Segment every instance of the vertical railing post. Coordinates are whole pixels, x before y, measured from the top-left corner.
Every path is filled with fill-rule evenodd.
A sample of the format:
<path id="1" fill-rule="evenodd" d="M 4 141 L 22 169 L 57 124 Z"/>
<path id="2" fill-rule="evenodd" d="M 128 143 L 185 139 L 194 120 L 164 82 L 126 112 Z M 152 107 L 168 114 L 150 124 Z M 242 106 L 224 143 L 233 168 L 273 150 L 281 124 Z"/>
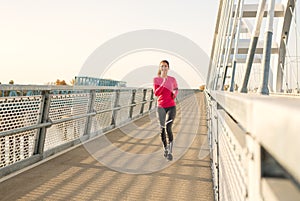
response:
<path id="1" fill-rule="evenodd" d="M 46 123 L 50 121 L 49 117 L 50 103 L 51 99 L 50 98 L 49 91 L 42 91 L 42 95 L 41 110 L 41 114 L 38 124 L 42 123 Z M 39 129 L 38 129 L 36 141 L 35 143 L 34 154 L 38 154 L 42 155 L 44 151 L 44 147 L 46 136 L 47 127 L 43 127 Z"/>
<path id="2" fill-rule="evenodd" d="M 149 102 L 150 100 L 149 105 L 149 111 L 151 111 L 154 99 L 154 96 L 153 89 L 151 89 L 150 94 L 151 92 L 150 97 L 150 99 Z"/>
<path id="3" fill-rule="evenodd" d="M 135 98 L 136 94 L 136 89 L 134 89 L 132 90 L 131 103 L 133 105 L 130 106 L 129 115 L 129 119 L 132 119 L 133 115 L 133 111 L 135 106 L 136 106 Z"/>
<path id="4" fill-rule="evenodd" d="M 90 96 L 89 100 L 87 113 L 91 113 L 94 112 L 95 100 L 96 96 L 96 92 L 95 90 L 91 90 L 90 92 Z M 90 135 L 91 131 L 92 124 L 93 120 L 93 116 L 88 116 L 87 119 L 87 121 L 85 125 L 84 135 Z"/>
<path id="5" fill-rule="evenodd" d="M 217 184 L 216 188 L 218 201 L 220 200 L 220 157 L 219 136 L 219 122 L 217 114 L 217 111 L 218 103 L 214 103 L 217 105 L 214 105 L 215 108 L 211 110 L 215 110 L 213 116 L 215 124 L 216 125 L 212 125 L 215 126 L 216 130 L 213 131 L 216 133 L 213 133 L 214 137 L 213 139 L 215 144 L 216 145 L 214 145 L 216 149 L 215 152 L 216 161 L 212 161 L 216 163 L 212 164 L 215 166 L 216 170 L 216 180 L 217 178 L 216 186 Z"/>
<path id="6" fill-rule="evenodd" d="M 141 114 L 143 114 L 144 110 L 144 107 L 146 103 L 145 104 L 146 98 L 147 89 L 143 89 L 143 96 L 142 101 L 143 101 L 141 106 L 140 113 Z"/>
<path id="7" fill-rule="evenodd" d="M 261 152 L 261 148 L 258 142 L 249 134 L 246 135 L 247 149 L 247 165 L 247 176 L 248 174 L 247 183 L 247 200 L 261 200 Z"/>
<path id="8" fill-rule="evenodd" d="M 118 112 L 115 108 L 119 107 L 120 91 L 120 89 L 116 89 L 115 92 L 115 101 L 112 109 L 113 109 L 111 124 L 111 125 L 115 127 L 117 122 L 116 123 L 117 113 Z"/>

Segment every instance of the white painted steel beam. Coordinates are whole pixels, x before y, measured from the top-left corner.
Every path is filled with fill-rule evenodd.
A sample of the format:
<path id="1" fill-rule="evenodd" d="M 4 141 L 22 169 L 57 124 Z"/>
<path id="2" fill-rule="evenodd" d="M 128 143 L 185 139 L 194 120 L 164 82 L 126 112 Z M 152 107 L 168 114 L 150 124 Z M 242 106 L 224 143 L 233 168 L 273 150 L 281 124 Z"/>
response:
<path id="1" fill-rule="evenodd" d="M 241 54 L 237 55 L 235 59 L 236 63 L 246 63 L 246 61 L 247 55 L 245 54 Z M 254 63 L 261 63 L 261 61 L 262 61 L 260 56 L 254 56 L 253 64 Z M 232 66 L 231 63 L 233 62 L 233 58 L 231 57 L 228 62 L 228 66 Z"/>
<path id="2" fill-rule="evenodd" d="M 243 18 L 255 18 L 258 8 L 259 4 L 245 4 L 243 7 Z M 275 5 L 274 16 L 275 17 L 283 17 L 284 15 L 284 5 L 280 3 L 279 3 Z M 264 17 L 268 16 L 267 15 L 267 7 L 266 5 L 264 12 Z M 234 13 L 233 11 L 233 15 L 234 17 Z"/>
<path id="3" fill-rule="evenodd" d="M 238 54 L 247 54 L 249 49 L 250 41 L 251 43 L 250 39 L 240 39 L 238 43 Z M 263 41 L 258 41 L 257 48 L 256 46 L 255 54 L 262 54 L 264 46 Z M 277 43 L 273 41 L 272 43 L 271 52 L 273 54 L 278 54 L 279 50 L 278 45 Z M 233 47 L 231 52 L 232 54 L 234 53 L 234 49 Z"/>
<path id="4" fill-rule="evenodd" d="M 300 141 L 300 137 L 299 133 L 300 127 L 299 121 L 300 117 L 300 97 L 274 96 L 266 96 L 250 94 L 235 93 L 216 91 L 209 92 L 215 100 L 246 130 L 253 138 L 257 139 L 260 144 L 296 179 L 296 181 L 300 182 L 300 176 L 299 165 L 300 157 L 299 153 Z"/>
<path id="5" fill-rule="evenodd" d="M 288 201 L 293 201 L 300 197 L 300 191 L 294 186 L 290 180 L 282 178 L 263 178 L 262 181 L 262 194 L 264 198 L 264 200 L 281 201 L 281 200 Z"/>
<path id="6" fill-rule="evenodd" d="M 250 44 L 249 45 L 247 58 L 246 67 L 244 75 L 242 87 L 240 92 L 245 93 L 247 93 L 248 89 L 247 89 L 251 71 L 252 67 L 253 59 L 256 51 L 257 45 L 259 38 L 261 26 L 263 20 L 263 16 L 266 2 L 266 0 L 260 0 L 259 7 L 258 5 L 257 15 L 256 15 L 254 28 L 252 32 Z"/>
<path id="7" fill-rule="evenodd" d="M 259 87 L 259 91 L 261 94 L 268 95 L 269 93 L 268 83 L 269 83 L 270 66 L 271 54 L 271 50 L 273 34 L 274 11 L 275 4 L 275 0 L 269 0 L 268 9 L 267 21 L 265 29 L 264 47 L 263 58 L 262 66 L 263 68 L 263 74 L 261 86 Z"/>
<path id="8" fill-rule="evenodd" d="M 222 82 L 222 90 L 224 90 L 224 86 L 226 79 L 228 68 L 228 61 L 230 57 L 233 45 L 233 41 L 236 41 L 235 45 L 237 46 L 237 42 L 239 38 L 239 28 L 241 20 L 240 16 L 242 12 L 242 6 L 244 1 L 240 0 L 238 0 L 237 4 L 238 4 L 234 10 L 232 4 L 232 12 L 235 12 L 231 26 L 230 34 L 228 42 L 226 46 L 224 47 L 226 48 L 225 53 L 225 58 L 223 62 L 223 66 L 225 66 L 225 69 L 223 73 Z M 234 53 L 234 58 L 236 54 L 236 50 Z"/>
<path id="9" fill-rule="evenodd" d="M 283 88 L 283 71 L 286 67 L 284 66 L 285 62 L 286 50 L 286 42 L 288 42 L 289 34 L 290 33 L 291 21 L 293 16 L 292 12 L 294 12 L 295 6 L 295 1 L 293 0 L 284 0 L 285 9 L 284 14 L 284 18 L 281 18 L 278 23 L 278 26 L 282 27 L 280 31 L 279 29 L 277 35 L 279 35 L 282 37 L 278 37 L 278 41 L 277 42 L 279 45 L 280 52 L 279 53 L 277 65 L 277 69 L 276 86 L 276 90 L 277 92 L 281 92 Z"/>

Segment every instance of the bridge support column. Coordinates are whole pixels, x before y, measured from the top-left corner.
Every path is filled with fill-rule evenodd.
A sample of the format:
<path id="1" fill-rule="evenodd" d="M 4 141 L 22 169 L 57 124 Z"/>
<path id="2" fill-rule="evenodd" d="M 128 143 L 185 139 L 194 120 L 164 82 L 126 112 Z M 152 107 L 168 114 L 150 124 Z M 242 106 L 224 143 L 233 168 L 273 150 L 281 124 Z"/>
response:
<path id="1" fill-rule="evenodd" d="M 269 0 L 268 6 L 267 25 L 265 36 L 264 48 L 263 57 L 263 69 L 262 85 L 259 91 L 262 94 L 267 95 L 269 94 L 268 83 L 269 79 L 270 63 L 271 51 L 272 45 L 273 25 L 274 13 L 275 1 L 273 0 Z"/>
<path id="2" fill-rule="evenodd" d="M 236 65 L 236 61 L 233 62 L 232 72 L 231 81 L 230 88 L 230 92 L 233 92 L 234 90 L 234 81 L 235 77 Z"/>
<path id="3" fill-rule="evenodd" d="M 226 79 L 228 68 L 228 67 L 226 64 L 224 74 L 222 82 L 222 86 L 221 90 L 224 90 L 224 87 Z"/>
<path id="4" fill-rule="evenodd" d="M 248 83 L 250 76 L 250 74 L 254 57 L 255 55 L 256 48 L 258 41 L 260 33 L 260 30 L 265 8 L 266 0 L 261 0 L 258 10 L 256 18 L 254 31 L 253 31 L 251 39 L 250 46 L 248 52 L 246 64 L 246 71 L 245 73 L 243 82 L 242 87 L 240 92 L 245 93 L 249 92 L 248 91 L 247 86 L 248 88 Z"/>
<path id="5" fill-rule="evenodd" d="M 233 58 L 232 63 L 232 71 L 230 87 L 230 92 L 233 92 L 235 87 L 234 85 L 236 83 L 234 82 L 235 78 L 236 64 L 237 66 L 236 56 L 238 52 L 238 42 L 240 37 L 241 21 L 242 17 L 243 9 L 244 0 L 239 0 L 238 4 L 239 9 L 237 10 L 236 11 L 236 21 L 237 19 L 235 38 L 235 42 Z"/>

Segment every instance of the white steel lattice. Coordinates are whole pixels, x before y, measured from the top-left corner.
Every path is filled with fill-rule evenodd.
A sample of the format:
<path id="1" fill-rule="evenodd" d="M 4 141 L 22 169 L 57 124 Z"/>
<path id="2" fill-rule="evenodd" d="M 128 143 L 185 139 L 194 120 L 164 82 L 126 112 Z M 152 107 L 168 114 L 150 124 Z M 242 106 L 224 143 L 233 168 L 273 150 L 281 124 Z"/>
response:
<path id="1" fill-rule="evenodd" d="M 218 126 L 217 128 L 218 122 L 217 118 L 216 110 L 212 107 L 214 109 L 211 109 L 212 114 L 211 115 L 211 124 L 212 126 L 210 128 L 211 134 L 211 148 L 210 148 L 212 163 L 212 172 L 214 183 L 214 187 L 216 199 L 217 201 L 217 197 L 218 185 L 219 180 L 218 173 L 218 145 L 217 147 L 218 139 Z M 216 102 L 212 101 L 211 102 L 212 106 L 214 106 L 216 106 Z"/>
<path id="2" fill-rule="evenodd" d="M 24 166 L 32 159 L 37 160 L 31 157 L 35 154 L 43 154 L 47 151 L 46 155 L 54 153 L 58 150 L 71 146 L 73 141 L 86 134 L 92 136 L 112 127 L 112 123 L 119 126 L 140 114 L 142 105 L 144 106 L 143 111 L 145 112 L 149 111 L 150 103 L 141 103 L 145 100 L 150 102 L 152 95 L 152 89 L 130 89 L 126 88 L 118 89 L 96 89 L 92 90 L 86 89 L 75 90 L 71 89 L 67 91 L 65 86 L 62 90 L 57 90 L 57 86 L 20 86 L 5 86 L 7 91 L 14 89 L 17 91 L 26 91 L 34 89 L 43 95 L 27 96 L 1 97 L 0 100 L 0 168 L 13 165 L 17 162 L 21 162 L 15 167 Z M 154 100 L 150 109 L 156 108 L 156 97 L 153 96 Z M 94 116 L 86 115 L 95 111 L 99 113 Z M 45 141 L 36 135 L 45 134 Z M 136 102 L 138 106 L 132 107 L 132 101 Z M 133 101 L 133 90 L 137 92 Z M 37 143 L 45 148 L 42 151 Z M 118 110 L 111 110 L 116 107 Z M 23 160 L 28 158 L 28 161 Z M 102 113 L 101 111 L 107 111 Z"/>
<path id="3" fill-rule="evenodd" d="M 89 97 L 89 93 L 82 93 L 84 94 L 80 94 L 60 95 L 51 95 L 51 101 L 50 106 L 49 117 L 53 122 L 53 120 L 57 120 L 65 117 L 78 115 L 87 113 Z"/>
<path id="4" fill-rule="evenodd" d="M 11 98 L 13 97 L 0 98 L 0 132 L 14 129 L 23 127 L 37 124 L 39 117 L 40 114 L 41 96 L 32 96 L 28 97 L 17 97 Z"/>
<path id="5" fill-rule="evenodd" d="M 233 146 L 233 142 L 237 142 L 233 134 L 225 130 L 224 126 L 220 120 L 219 122 L 219 153 L 220 159 L 219 163 L 220 169 L 219 168 L 220 174 L 219 180 L 220 184 L 220 200 L 236 201 L 245 200 L 247 192 L 246 188 L 246 184 L 245 165 L 241 163 L 241 155 L 235 150 L 242 150 L 239 144 L 235 143 L 235 146 Z M 240 148 L 236 149 L 236 147 L 237 146 Z"/>
<path id="6" fill-rule="evenodd" d="M 80 94 L 60 95 L 51 95 L 50 98 L 51 99 L 50 104 L 49 117 L 52 121 L 88 113 L 88 106 L 90 97 L 90 93 L 84 93 Z M 56 124 L 47 129 L 47 131 L 45 143 L 44 150 L 47 150 L 78 138 L 84 134 L 84 132 L 86 121 L 86 117 L 62 123 Z"/>
<path id="7" fill-rule="evenodd" d="M 113 92 L 102 92 L 100 93 L 96 93 L 95 101 L 94 105 L 94 109 L 98 112 L 106 110 L 112 109 L 115 101 L 115 97 Z M 91 133 L 94 133 L 110 126 L 112 122 L 112 110 L 107 112 L 98 114 L 94 117 L 92 119 L 92 124 Z"/>
<path id="8" fill-rule="evenodd" d="M 0 132 L 16 129 L 37 124 L 40 118 L 41 96 L 32 96 L 28 97 L 10 97 L 0 98 Z M 38 130 L 31 130 L 29 131 L 23 132 L 13 135 L 0 137 L 0 167 L 3 167 L 13 163 L 27 158 L 33 155 L 36 136 Z"/>
<path id="9" fill-rule="evenodd" d="M 3 167 L 14 163 L 21 160 L 28 158 L 33 155 L 34 149 L 37 130 L 30 130 L 32 131 L 28 131 L 13 135 L 10 136 L 0 137 L 0 167 Z"/>

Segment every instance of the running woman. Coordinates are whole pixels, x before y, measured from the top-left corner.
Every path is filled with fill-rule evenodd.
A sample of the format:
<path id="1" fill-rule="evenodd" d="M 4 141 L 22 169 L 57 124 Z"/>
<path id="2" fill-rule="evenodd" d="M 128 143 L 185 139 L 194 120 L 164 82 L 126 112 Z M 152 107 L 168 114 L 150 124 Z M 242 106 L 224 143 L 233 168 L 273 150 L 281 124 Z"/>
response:
<path id="1" fill-rule="evenodd" d="M 155 76 L 153 84 L 154 86 L 154 93 L 157 98 L 157 115 L 159 120 L 161 131 L 161 139 L 163 144 L 164 150 L 164 156 L 169 160 L 173 159 L 172 153 L 173 143 L 173 138 L 172 125 L 174 121 L 176 114 L 176 106 L 175 99 L 178 93 L 178 87 L 176 79 L 174 77 L 168 76 L 169 67 L 169 63 L 166 59 L 160 62 L 158 73 L 156 78 Z M 167 143 L 166 133 L 168 137 L 168 141 Z"/>

